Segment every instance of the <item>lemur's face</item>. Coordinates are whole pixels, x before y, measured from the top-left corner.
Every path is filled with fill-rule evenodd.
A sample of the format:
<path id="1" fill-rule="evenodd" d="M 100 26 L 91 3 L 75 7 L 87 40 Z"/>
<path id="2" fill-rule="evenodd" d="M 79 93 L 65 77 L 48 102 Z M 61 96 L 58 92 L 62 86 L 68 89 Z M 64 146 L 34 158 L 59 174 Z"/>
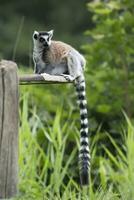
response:
<path id="1" fill-rule="evenodd" d="M 46 32 L 41 31 L 43 32 L 40 32 L 34 31 L 33 36 L 34 43 L 40 47 L 49 47 L 51 45 L 51 41 L 53 34 L 53 30 Z"/>

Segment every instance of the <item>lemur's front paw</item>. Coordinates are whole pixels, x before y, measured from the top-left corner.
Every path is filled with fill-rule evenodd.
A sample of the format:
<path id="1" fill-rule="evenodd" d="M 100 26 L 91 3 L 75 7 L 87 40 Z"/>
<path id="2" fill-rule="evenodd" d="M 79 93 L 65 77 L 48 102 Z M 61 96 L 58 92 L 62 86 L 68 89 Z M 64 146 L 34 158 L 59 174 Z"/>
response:
<path id="1" fill-rule="evenodd" d="M 47 77 L 51 74 L 44 73 L 39 74 L 45 79 L 47 78 L 45 77 Z"/>
<path id="2" fill-rule="evenodd" d="M 74 81 L 75 78 L 73 76 L 65 74 L 61 74 L 61 76 L 63 76 L 66 80 L 71 82 Z"/>

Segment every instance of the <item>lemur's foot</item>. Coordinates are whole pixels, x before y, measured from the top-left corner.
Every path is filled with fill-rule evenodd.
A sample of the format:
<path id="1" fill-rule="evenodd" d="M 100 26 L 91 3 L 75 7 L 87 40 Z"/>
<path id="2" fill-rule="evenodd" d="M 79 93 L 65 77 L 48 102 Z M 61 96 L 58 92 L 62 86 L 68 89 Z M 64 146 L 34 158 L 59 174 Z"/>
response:
<path id="1" fill-rule="evenodd" d="M 47 73 L 40 73 L 40 75 L 44 76 L 47 75 L 51 75 Z"/>
<path id="2" fill-rule="evenodd" d="M 61 76 L 63 76 L 66 80 L 71 82 L 75 80 L 76 79 L 72 76 L 67 74 L 61 74 Z"/>
<path id="3" fill-rule="evenodd" d="M 45 73 L 40 73 L 41 77 L 42 76 L 45 80 L 46 78 L 47 77 L 51 74 Z"/>

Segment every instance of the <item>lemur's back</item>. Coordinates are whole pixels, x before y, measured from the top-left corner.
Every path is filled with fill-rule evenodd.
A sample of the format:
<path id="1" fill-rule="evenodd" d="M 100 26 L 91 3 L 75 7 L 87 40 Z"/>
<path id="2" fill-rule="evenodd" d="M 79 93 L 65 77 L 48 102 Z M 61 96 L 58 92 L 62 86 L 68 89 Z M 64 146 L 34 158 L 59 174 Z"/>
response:
<path id="1" fill-rule="evenodd" d="M 62 42 L 58 41 L 52 41 L 51 45 L 44 53 L 43 59 L 46 63 L 46 61 L 52 64 L 60 64 L 58 63 L 62 62 L 66 61 L 66 57 L 68 53 L 72 48 L 71 46 Z"/>
<path id="2" fill-rule="evenodd" d="M 44 52 L 43 59 L 44 61 L 49 63 L 52 64 L 60 64 L 61 62 L 64 63 L 62 62 L 67 62 L 66 57 L 67 59 L 68 54 L 70 51 L 74 51 L 75 55 L 76 54 L 81 58 L 81 63 L 82 61 L 84 62 L 84 60 L 82 60 L 83 59 L 82 57 L 77 50 L 76 50 L 71 46 L 70 45 L 60 41 L 56 41 L 52 40 L 51 44 L 48 50 Z M 83 63 L 84 66 L 85 63 Z"/>

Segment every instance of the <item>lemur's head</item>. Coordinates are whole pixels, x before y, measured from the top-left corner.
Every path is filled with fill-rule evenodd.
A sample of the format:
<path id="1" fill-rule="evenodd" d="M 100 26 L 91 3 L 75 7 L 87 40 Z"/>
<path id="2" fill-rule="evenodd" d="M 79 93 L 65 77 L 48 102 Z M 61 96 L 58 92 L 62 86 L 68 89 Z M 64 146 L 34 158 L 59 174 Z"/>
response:
<path id="1" fill-rule="evenodd" d="M 47 32 L 46 31 L 42 31 L 40 32 L 34 31 L 33 36 L 33 40 L 35 45 L 39 47 L 49 47 L 51 45 L 51 41 L 53 34 L 53 30 Z"/>

